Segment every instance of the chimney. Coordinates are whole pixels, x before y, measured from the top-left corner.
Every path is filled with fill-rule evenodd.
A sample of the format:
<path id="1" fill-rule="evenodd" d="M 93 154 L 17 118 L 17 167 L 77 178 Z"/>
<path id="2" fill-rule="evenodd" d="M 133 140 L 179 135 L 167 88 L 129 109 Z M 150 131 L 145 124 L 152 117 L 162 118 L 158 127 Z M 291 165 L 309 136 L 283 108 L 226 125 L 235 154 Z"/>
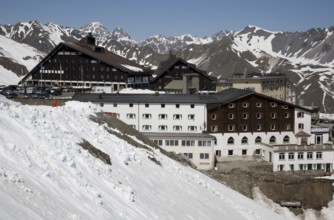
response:
<path id="1" fill-rule="evenodd" d="M 95 38 L 91 32 L 89 32 L 86 38 L 86 43 L 90 45 L 94 45 L 95 47 Z"/>

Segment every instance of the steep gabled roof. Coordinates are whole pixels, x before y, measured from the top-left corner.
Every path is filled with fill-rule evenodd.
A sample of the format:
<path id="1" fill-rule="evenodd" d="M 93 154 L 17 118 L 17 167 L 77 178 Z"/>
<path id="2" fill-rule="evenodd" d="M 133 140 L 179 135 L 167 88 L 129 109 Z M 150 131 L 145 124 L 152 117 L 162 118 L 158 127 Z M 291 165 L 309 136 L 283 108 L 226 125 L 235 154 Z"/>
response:
<path id="1" fill-rule="evenodd" d="M 297 108 L 304 111 L 308 112 L 312 112 L 312 109 L 294 104 L 278 99 L 265 95 L 256 92 L 251 90 L 247 90 L 232 88 L 230 88 L 217 93 L 217 95 L 220 94 L 221 100 L 220 104 L 214 103 L 208 105 L 208 109 L 212 109 L 222 105 L 229 104 L 227 103 L 233 102 L 248 96 L 252 95 L 274 102 L 291 107 L 292 108 Z"/>
<path id="2" fill-rule="evenodd" d="M 151 70 L 134 62 L 127 59 L 112 52 L 108 51 L 103 48 L 99 47 L 95 45 L 84 43 L 85 41 L 82 40 L 74 42 L 64 42 L 60 43 L 48 54 L 44 57 L 42 61 L 35 66 L 27 75 L 23 77 L 19 84 L 23 82 L 42 65 L 47 62 L 49 58 L 50 58 L 59 52 L 65 46 L 70 48 L 81 53 L 103 62 L 104 63 L 120 70 L 129 74 L 150 74 Z"/>
<path id="3" fill-rule="evenodd" d="M 233 88 L 229 88 L 229 89 L 224 90 L 214 95 L 217 97 L 217 101 L 215 102 L 209 103 L 207 106 L 208 110 L 215 108 L 219 106 L 224 105 L 228 103 L 233 102 L 237 100 L 245 97 L 255 93 L 254 91 L 250 90 L 245 90 Z"/>
<path id="4" fill-rule="evenodd" d="M 166 71 L 176 64 L 177 62 L 181 62 L 193 69 L 200 74 L 205 77 L 211 80 L 215 81 L 217 80 L 216 77 L 212 77 L 210 76 L 204 71 L 197 68 L 196 65 L 189 63 L 186 61 L 172 54 L 170 54 L 168 59 L 164 61 L 160 62 L 159 66 L 153 74 L 156 77 L 151 79 L 151 82 L 155 82 L 156 81 L 166 73 Z"/>
<path id="5" fill-rule="evenodd" d="M 105 50 L 102 52 L 98 52 L 97 53 L 96 48 L 101 48 L 91 45 L 84 44 L 80 42 L 65 42 L 67 43 L 63 43 L 63 44 L 72 49 L 80 52 L 93 58 L 101 61 L 109 65 L 119 69 L 122 71 L 129 73 L 135 73 L 137 74 L 141 72 L 146 72 L 146 73 L 150 71 L 149 69 L 127 59 L 112 52 Z"/>

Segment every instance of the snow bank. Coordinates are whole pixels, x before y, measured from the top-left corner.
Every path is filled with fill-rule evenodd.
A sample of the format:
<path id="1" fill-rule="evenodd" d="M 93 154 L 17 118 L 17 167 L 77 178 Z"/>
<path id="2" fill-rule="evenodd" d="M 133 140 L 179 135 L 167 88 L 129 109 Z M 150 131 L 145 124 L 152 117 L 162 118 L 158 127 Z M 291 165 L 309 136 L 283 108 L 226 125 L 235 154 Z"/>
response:
<path id="1" fill-rule="evenodd" d="M 188 167 L 182 165 L 166 157 L 156 150 L 149 151 L 131 146 L 126 142 L 110 134 L 105 128 L 106 124 L 99 125 L 89 120 L 89 116 L 99 112 L 100 108 L 89 103 L 69 102 L 64 106 L 54 108 L 46 106 L 40 107 L 23 105 L 10 101 L 0 96 L 0 215 L 2 219 L 273 219 L 285 219 L 285 217 L 277 214 L 202 174 Z M 112 165 L 106 165 L 78 145 L 83 139 L 110 156 Z M 147 157 L 153 154 L 162 166 L 157 165 Z"/>

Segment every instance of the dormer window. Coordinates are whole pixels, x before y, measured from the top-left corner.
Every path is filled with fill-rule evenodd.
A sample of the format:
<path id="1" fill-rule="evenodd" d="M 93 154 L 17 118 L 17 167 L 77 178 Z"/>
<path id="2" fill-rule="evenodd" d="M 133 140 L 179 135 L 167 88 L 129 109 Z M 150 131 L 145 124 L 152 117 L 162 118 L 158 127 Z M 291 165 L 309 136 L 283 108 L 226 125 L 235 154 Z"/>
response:
<path id="1" fill-rule="evenodd" d="M 228 108 L 235 108 L 235 103 L 229 103 L 228 106 Z"/>
<path id="2" fill-rule="evenodd" d="M 271 102 L 270 105 L 272 107 L 277 107 L 277 103 L 275 102 Z"/>

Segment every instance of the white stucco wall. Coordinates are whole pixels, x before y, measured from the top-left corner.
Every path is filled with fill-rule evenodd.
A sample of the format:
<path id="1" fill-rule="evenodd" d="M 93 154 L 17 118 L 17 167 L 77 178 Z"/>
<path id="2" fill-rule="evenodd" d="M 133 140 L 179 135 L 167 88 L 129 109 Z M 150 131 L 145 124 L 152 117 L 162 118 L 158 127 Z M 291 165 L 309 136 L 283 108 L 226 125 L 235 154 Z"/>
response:
<path id="1" fill-rule="evenodd" d="M 290 138 L 290 144 L 296 144 L 296 138 L 292 131 L 290 132 L 256 132 L 250 133 L 252 132 L 236 133 L 227 133 L 223 134 L 219 133 L 211 133 L 211 135 L 215 136 L 217 141 L 217 145 L 215 146 L 215 150 L 221 150 L 223 156 L 221 157 L 228 156 L 228 150 L 233 150 L 233 154 L 238 156 L 242 156 L 242 150 L 247 150 L 247 155 L 249 156 L 253 155 L 256 149 L 264 149 L 265 147 L 261 144 L 255 143 L 255 140 L 258 136 L 262 138 L 262 143 L 267 144 L 271 143 L 269 141 L 272 136 L 276 137 L 276 142 L 273 144 L 286 144 L 283 141 L 284 137 L 287 136 Z M 243 136 L 244 137 L 248 138 L 248 143 L 243 145 L 242 140 Z M 228 144 L 228 140 L 230 137 L 234 138 L 234 144 Z"/>
<path id="2" fill-rule="evenodd" d="M 165 108 L 162 108 L 160 103 L 158 104 L 151 104 L 147 107 L 145 107 L 145 103 L 133 103 L 133 107 L 129 107 L 129 104 L 117 104 L 116 108 L 113 104 L 106 103 L 103 107 L 103 111 L 107 112 L 111 112 L 119 114 L 119 119 L 128 124 L 129 125 L 134 125 L 137 130 L 143 132 L 179 132 L 202 133 L 206 128 L 206 108 L 204 104 L 194 104 L 194 108 L 191 108 L 191 104 L 179 104 L 179 108 L 176 108 L 176 104 L 165 104 Z M 159 114 L 166 114 L 168 119 L 159 119 Z M 144 130 L 142 125 L 150 125 L 152 130 Z M 158 125 L 166 125 L 168 130 L 160 130 Z M 174 126 L 181 126 L 183 130 L 179 131 L 174 130 Z M 150 114 L 151 118 L 147 119 L 143 118 L 143 114 Z M 196 130 L 194 131 L 188 130 L 190 126 L 195 126 Z M 181 119 L 175 119 L 174 116 L 175 114 L 181 115 Z M 130 114 L 135 114 L 135 118 L 128 118 L 127 115 Z M 189 119 L 189 115 L 193 115 L 196 117 L 193 119 Z"/>
<path id="3" fill-rule="evenodd" d="M 296 108 L 295 109 L 295 114 L 294 112 L 295 122 L 294 129 L 297 134 L 300 130 L 302 130 L 310 135 L 311 133 L 311 113 L 307 111 Z M 299 129 L 299 124 L 303 124 L 304 125 L 304 129 Z M 303 117 L 298 117 L 298 113 L 303 113 Z"/>
<path id="4" fill-rule="evenodd" d="M 280 171 L 279 169 L 279 165 L 284 165 L 284 167 L 283 171 L 291 171 L 290 166 L 290 165 L 294 165 L 294 171 L 300 171 L 300 166 L 298 165 L 302 164 L 303 166 L 303 170 L 308 170 L 308 164 L 312 164 L 312 170 L 317 170 L 317 164 L 321 164 L 321 170 L 325 170 L 326 166 L 326 164 L 331 164 L 329 169 L 333 170 L 334 155 L 334 151 L 313 151 L 309 150 L 311 151 L 299 151 L 304 153 L 303 159 L 298 159 L 298 151 L 291 152 L 275 152 L 273 158 L 273 170 L 276 171 Z M 320 159 L 316 158 L 316 153 L 318 152 L 322 152 L 322 158 Z M 284 153 L 285 155 L 285 159 L 280 161 L 279 156 L 280 153 Z M 307 156 L 307 152 L 312 152 L 312 159 L 308 159 Z M 289 153 L 293 153 L 294 155 L 294 159 L 289 159 Z"/>

